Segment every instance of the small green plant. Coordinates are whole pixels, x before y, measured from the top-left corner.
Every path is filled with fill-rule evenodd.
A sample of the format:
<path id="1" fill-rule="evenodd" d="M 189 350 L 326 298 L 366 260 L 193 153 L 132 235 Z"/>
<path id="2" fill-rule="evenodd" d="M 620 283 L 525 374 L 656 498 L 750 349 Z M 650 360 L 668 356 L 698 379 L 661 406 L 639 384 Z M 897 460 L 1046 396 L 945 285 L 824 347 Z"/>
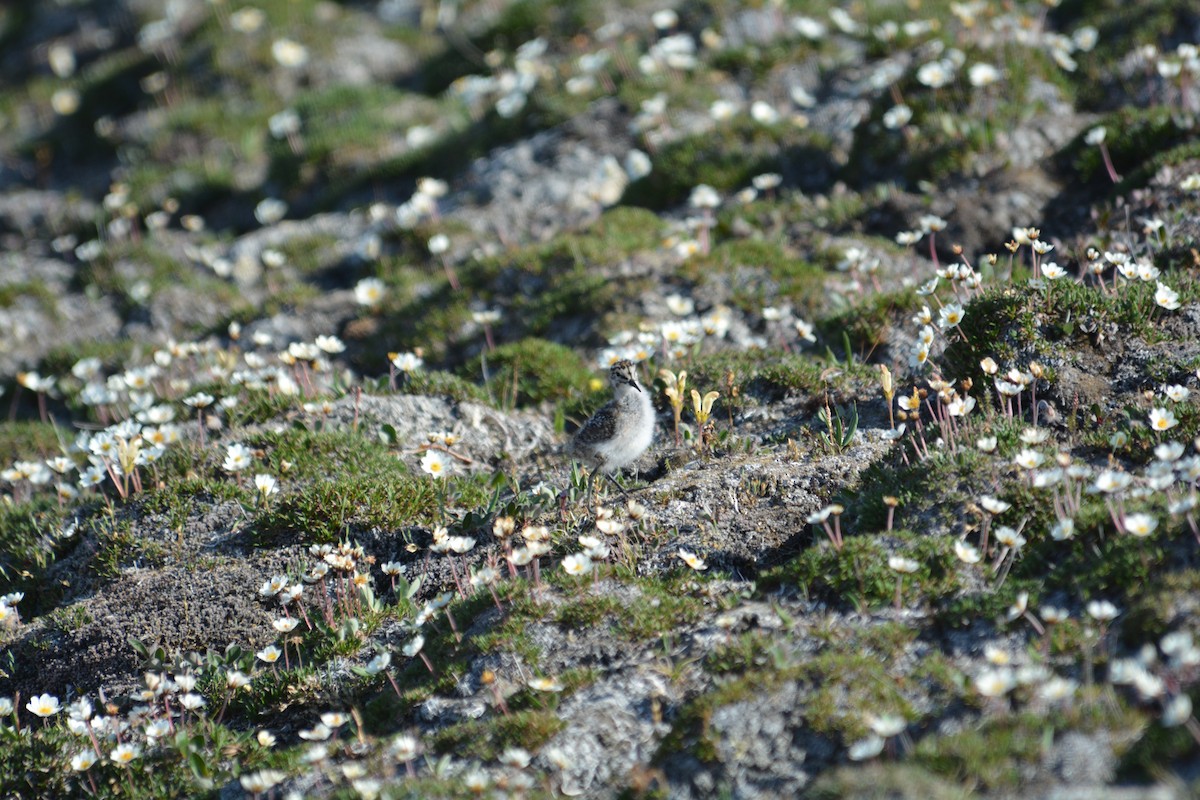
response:
<path id="1" fill-rule="evenodd" d="M 848 420 L 844 420 L 840 409 L 831 408 L 827 399 L 825 404 L 818 412 L 818 419 L 827 429 L 819 434 L 829 453 L 839 454 L 846 451 L 853 443 L 857 431 L 859 419 L 856 404 L 851 406 Z"/>

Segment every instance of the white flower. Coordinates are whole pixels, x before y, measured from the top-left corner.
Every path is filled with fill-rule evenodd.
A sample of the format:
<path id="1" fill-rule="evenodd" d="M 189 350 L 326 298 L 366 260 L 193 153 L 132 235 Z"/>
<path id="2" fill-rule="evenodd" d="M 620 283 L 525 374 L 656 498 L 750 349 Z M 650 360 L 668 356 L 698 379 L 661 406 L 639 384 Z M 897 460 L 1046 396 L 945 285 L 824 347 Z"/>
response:
<path id="1" fill-rule="evenodd" d="M 777 123 L 780 118 L 779 112 L 770 104 L 760 100 L 752 103 L 750 110 L 751 117 L 757 122 L 766 125 L 771 125 Z"/>
<path id="2" fill-rule="evenodd" d="M 96 752 L 89 748 L 80 751 L 71 757 L 70 764 L 72 770 L 79 772 L 85 771 L 94 766 L 97 760 Z"/>
<path id="3" fill-rule="evenodd" d="M 1094 491 L 1107 494 L 1121 491 L 1129 486 L 1132 482 L 1132 478 L 1128 473 L 1105 470 L 1098 475 L 1092 487 Z"/>
<path id="4" fill-rule="evenodd" d="M 944 59 L 938 61 L 930 62 L 923 65 L 917 70 L 917 80 L 923 85 L 935 89 L 941 88 L 951 82 L 954 76 L 954 64 Z"/>
<path id="5" fill-rule="evenodd" d="M 1095 600 L 1087 603 L 1086 608 L 1087 613 L 1093 618 L 1102 622 L 1110 621 L 1118 616 L 1119 612 L 1115 605 L 1106 600 Z"/>
<path id="6" fill-rule="evenodd" d="M 255 487 L 263 497 L 268 497 L 278 492 L 278 487 L 276 479 L 269 474 L 259 473 L 254 476 Z"/>
<path id="7" fill-rule="evenodd" d="M 1015 686 L 1015 678 L 1012 669 L 1006 668 L 991 670 L 986 670 L 976 677 L 975 682 L 976 690 L 985 697 L 993 698 L 1005 695 Z"/>
<path id="8" fill-rule="evenodd" d="M 1165 703 L 1161 720 L 1163 727 L 1175 727 L 1188 722 L 1191 718 L 1193 707 L 1190 698 L 1187 694 L 1181 693 Z"/>
<path id="9" fill-rule="evenodd" d="M 1049 280 L 1056 280 L 1066 275 L 1066 271 L 1054 262 L 1049 262 L 1041 266 L 1042 275 Z"/>
<path id="10" fill-rule="evenodd" d="M 1054 677 L 1043 684 L 1038 690 L 1038 696 L 1049 703 L 1064 700 L 1074 695 L 1078 687 L 1077 681 L 1058 677 Z"/>
<path id="11" fill-rule="evenodd" d="M 958 303 L 949 303 L 937 309 L 938 325 L 945 327 L 953 327 L 961 323 L 964 312 Z"/>
<path id="12" fill-rule="evenodd" d="M 709 111 L 710 115 L 714 120 L 723 121 L 730 119 L 738 112 L 738 105 L 728 100 L 718 99 L 711 104 Z"/>
<path id="13" fill-rule="evenodd" d="M 980 497 L 980 505 L 991 514 L 1000 514 L 1011 508 L 1011 504 L 988 495 L 984 495 Z"/>
<path id="14" fill-rule="evenodd" d="M 444 234 L 436 234 L 430 238 L 427 244 L 429 250 L 431 254 L 438 255 L 444 253 L 449 249 L 450 243 L 449 237 Z"/>
<path id="15" fill-rule="evenodd" d="M 1025 449 L 1014 455 L 1014 463 L 1025 469 L 1035 469 L 1041 465 L 1044 461 L 1044 456 L 1035 450 Z"/>
<path id="16" fill-rule="evenodd" d="M 51 97 L 51 106 L 55 112 L 61 116 L 69 116 L 75 113 L 79 108 L 81 101 L 81 96 L 79 92 L 73 88 L 67 87 L 56 90 Z"/>
<path id="17" fill-rule="evenodd" d="M 307 62 L 309 57 L 307 49 L 302 45 L 292 40 L 284 38 L 272 42 L 272 55 L 279 64 L 288 68 L 296 68 L 304 66 Z"/>
<path id="18" fill-rule="evenodd" d="M 354 291 L 356 302 L 360 305 L 371 307 L 377 306 L 385 296 L 386 290 L 382 281 L 376 278 L 366 278 L 359 281 L 356 285 Z"/>
<path id="19" fill-rule="evenodd" d="M 255 217 L 262 225 L 267 226 L 271 225 L 281 220 L 286 215 L 288 208 L 287 202 L 274 198 L 266 198 L 258 203 L 254 211 Z"/>
<path id="20" fill-rule="evenodd" d="M 995 532 L 996 541 L 1003 546 L 1018 550 L 1026 543 L 1026 539 L 1022 536 L 1014 529 L 1008 526 L 1000 526 Z"/>
<path id="21" fill-rule="evenodd" d="M 968 79 L 971 84 L 976 87 L 984 87 L 992 84 L 998 81 L 1001 77 L 1001 71 L 992 65 L 987 63 L 978 63 L 971 66 L 968 71 Z"/>
<path id="22" fill-rule="evenodd" d="M 228 446 L 225 458 L 223 464 L 223 468 L 229 472 L 237 472 L 249 467 L 253 460 L 253 454 L 251 450 L 245 446 L 239 443 L 235 443 Z"/>
<path id="23" fill-rule="evenodd" d="M 1190 392 L 1188 388 L 1182 385 L 1176 384 L 1165 386 L 1163 390 L 1164 395 L 1169 399 L 1175 402 L 1183 402 L 1188 399 Z"/>
<path id="24" fill-rule="evenodd" d="M 824 39 L 827 33 L 827 26 L 819 20 L 806 16 L 799 16 L 792 18 L 791 23 L 792 28 L 796 33 L 805 38 L 814 41 L 818 41 Z"/>
<path id="25" fill-rule="evenodd" d="M 420 464 L 423 471 L 436 478 L 444 477 L 451 469 L 451 463 L 447 457 L 439 451 L 431 450 L 427 450 L 421 460 Z"/>
<path id="26" fill-rule="evenodd" d="M 886 739 L 898 735 L 904 731 L 907 726 L 907 722 L 902 716 L 895 714 L 886 714 L 880 716 L 868 715 L 866 722 L 875 734 Z"/>
<path id="27" fill-rule="evenodd" d="M 345 344 L 337 336 L 327 335 L 318 335 L 315 340 L 316 347 L 322 351 L 329 354 L 337 354 L 345 351 Z"/>
<path id="28" fill-rule="evenodd" d="M 873 758 L 882 752 L 886 740 L 877 735 L 873 734 L 851 745 L 847 754 L 850 759 L 854 761 L 861 761 Z"/>
<path id="29" fill-rule="evenodd" d="M 563 691 L 563 684 L 555 678 L 545 677 L 539 677 L 530 680 L 527 685 L 534 690 L 554 693 Z"/>
<path id="30" fill-rule="evenodd" d="M 684 561 L 690 568 L 696 571 L 703 571 L 707 569 L 707 565 L 704 559 L 685 549 L 680 548 L 677 552 L 677 557 Z"/>
<path id="31" fill-rule="evenodd" d="M 705 184 L 700 184 L 693 189 L 689 198 L 689 203 L 692 207 L 709 209 L 717 207 L 720 203 L 720 196 L 712 187 Z"/>
<path id="32" fill-rule="evenodd" d="M 1165 431 L 1174 427 L 1178 424 L 1178 420 L 1170 409 L 1160 408 L 1153 408 L 1149 415 L 1149 420 L 1151 428 L 1157 431 Z"/>
<path id="33" fill-rule="evenodd" d="M 648 155 L 641 150 L 633 149 L 626 154 L 624 162 L 624 168 L 628 176 L 630 181 L 636 181 L 650 174 L 652 170 L 652 163 Z"/>
<path id="34" fill-rule="evenodd" d="M 131 744 L 119 744 L 115 749 L 110 752 L 110 760 L 119 765 L 126 765 L 140 756 L 141 752 L 139 748 Z"/>
<path id="35" fill-rule="evenodd" d="M 974 564 L 979 562 L 982 556 L 979 550 L 971 545 L 961 541 L 957 541 L 954 546 L 956 555 L 961 561 L 967 564 Z"/>
<path id="36" fill-rule="evenodd" d="M 1139 538 L 1144 538 L 1148 536 L 1157 528 L 1158 522 L 1154 517 L 1149 514 L 1143 513 L 1133 513 L 1125 516 L 1122 521 L 1125 529 L 1130 534 Z"/>
<path id="37" fill-rule="evenodd" d="M 657 30 L 664 31 L 673 28 L 678 24 L 679 20 L 677 12 L 670 8 L 666 8 L 654 12 L 651 17 L 652 23 Z"/>
<path id="38" fill-rule="evenodd" d="M 1065 518 L 1057 521 L 1052 527 L 1050 532 L 1053 539 L 1057 541 L 1064 541 L 1073 538 L 1075 534 L 1075 527 L 1073 519 Z"/>
<path id="39" fill-rule="evenodd" d="M 423 635 L 417 634 L 401 649 L 402 654 L 409 658 L 417 656 L 422 650 L 425 639 Z"/>
<path id="40" fill-rule="evenodd" d="M 1155 303 L 1159 306 L 1167 310 L 1175 310 L 1180 307 L 1179 294 L 1164 283 L 1158 281 L 1155 297 Z"/>
<path id="41" fill-rule="evenodd" d="M 58 698 L 47 693 L 43 693 L 32 697 L 26 706 L 27 710 L 36 715 L 44 718 L 52 716 L 58 713 L 61 709 Z"/>
<path id="42" fill-rule="evenodd" d="M 814 332 L 814 326 L 810 323 L 802 319 L 797 319 L 793 324 L 800 338 L 811 343 L 816 343 L 816 338 Z"/>
<path id="43" fill-rule="evenodd" d="M 268 118 L 268 128 L 271 136 L 276 139 L 284 139 L 299 132 L 301 128 L 301 120 L 299 115 L 294 109 L 286 109 Z"/>
<path id="44" fill-rule="evenodd" d="M 920 566 L 919 562 L 915 560 L 900 556 L 891 556 L 888 560 L 888 564 L 889 568 L 898 573 L 905 574 L 910 574 L 916 572 Z"/>
<path id="45" fill-rule="evenodd" d="M 392 365 L 397 369 L 406 373 L 410 373 L 422 367 L 424 362 L 422 358 L 411 352 L 395 354 L 391 360 Z"/>

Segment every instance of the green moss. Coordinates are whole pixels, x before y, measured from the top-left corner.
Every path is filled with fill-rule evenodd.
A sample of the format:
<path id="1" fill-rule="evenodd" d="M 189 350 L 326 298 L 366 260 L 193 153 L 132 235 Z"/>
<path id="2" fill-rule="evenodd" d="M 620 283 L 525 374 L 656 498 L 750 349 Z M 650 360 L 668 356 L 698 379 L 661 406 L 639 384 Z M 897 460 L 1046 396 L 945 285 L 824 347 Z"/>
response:
<path id="1" fill-rule="evenodd" d="M 400 390 L 409 394 L 443 397 L 456 401 L 488 402 L 489 398 L 485 390 L 476 384 L 445 371 L 435 370 L 422 370 L 414 373 L 406 379 L 400 379 Z"/>
<path id="2" fill-rule="evenodd" d="M 917 71 L 926 61 L 919 58 L 897 83 L 897 92 L 914 113 L 904 130 L 887 130 L 882 117 L 895 103 L 894 95 L 882 92 L 868 118 L 859 125 L 843 177 L 857 186 L 899 176 L 912 185 L 922 181 L 938 181 L 948 175 L 969 170 L 978 155 L 996 148 L 998 133 L 1027 124 L 1034 115 L 1045 111 L 1044 91 L 1033 92 L 1034 80 L 1055 85 L 1068 99 L 1074 88 L 1047 52 L 1034 48 L 1025 48 L 1005 59 L 1004 85 L 976 88 L 963 79 L 939 89 L 928 89 L 917 80 Z M 994 51 L 977 51 L 967 47 L 966 58 L 990 63 L 995 60 Z"/>
<path id="3" fill-rule="evenodd" d="M 440 94 L 459 78 L 471 74 L 489 74 L 490 70 L 481 58 L 464 58 L 464 45 L 473 53 L 486 53 L 498 48 L 510 52 L 522 44 L 540 36 L 550 37 L 554 40 L 565 41 L 582 32 L 592 30 L 602 24 L 604 19 L 601 7 L 591 0 L 564 4 L 542 0 L 518 0 L 503 7 L 492 26 L 484 32 L 470 38 L 468 45 L 443 39 L 438 50 L 423 62 L 417 73 L 423 91 L 432 95 Z"/>
<path id="4" fill-rule="evenodd" d="M 1136 169 L 1149 158 L 1187 142 L 1194 134 L 1192 129 L 1179 126 L 1172 109 L 1164 107 L 1141 109 L 1126 107 L 1106 116 L 1096 124 L 1106 129 L 1105 145 L 1119 175 Z M 1081 133 L 1060 151 L 1056 158 L 1060 164 L 1067 165 L 1078 179 L 1085 182 L 1100 182 L 1107 186 L 1111 184 L 1100 148 L 1084 141 L 1090 128 Z"/>
<path id="5" fill-rule="evenodd" d="M 645 580 L 632 581 L 630 595 L 621 595 L 619 599 L 610 595 L 591 595 L 584 585 L 568 586 L 583 593 L 576 599 L 566 603 L 556 612 L 555 621 L 569 629 L 586 629 L 606 624 L 616 636 L 629 641 L 639 641 L 654 638 L 671 629 L 694 621 L 700 617 L 704 603 L 686 591 L 682 591 L 675 580 Z M 573 581 L 577 579 L 560 576 L 565 580 Z"/>
<path id="6" fill-rule="evenodd" d="M 654 209 L 668 208 L 685 202 L 695 185 L 706 184 L 723 193 L 730 193 L 749 186 L 752 178 L 759 174 L 778 171 L 783 158 L 805 164 L 809 171 L 832 170 L 828 141 L 816 131 L 800 129 L 786 121 L 772 126 L 761 125 L 744 117 L 735 121 L 717 126 L 714 130 L 690 136 L 662 147 L 655 154 L 653 171 L 646 177 L 630 186 L 622 202 Z"/>
<path id="7" fill-rule="evenodd" d="M 520 747 L 530 751 L 535 751 L 567 725 L 551 712 L 529 710 L 478 720 L 472 720 L 455 724 L 440 730 L 432 735 L 431 747 L 438 753 L 452 753 L 457 757 L 494 760 L 508 747 Z"/>
<path id="8" fill-rule="evenodd" d="M 70 431 L 59 428 L 52 424 L 35 421 L 8 421 L 0 424 L 0 463 L 7 467 L 17 460 L 36 460 L 49 458 L 62 454 L 65 447 L 69 446 L 72 435 Z"/>
<path id="9" fill-rule="evenodd" d="M 981 620 L 994 622 L 1005 617 L 1008 610 L 1016 601 L 1018 595 L 1025 592 L 1030 607 L 1036 608 L 1043 596 L 1042 583 L 1036 580 L 1015 578 L 1011 576 L 998 586 L 989 586 L 977 591 L 966 592 L 946 600 L 936 608 L 936 619 L 939 626 L 947 628 L 969 628 L 978 624 Z"/>
<path id="10" fill-rule="evenodd" d="M 68 345 L 59 345 L 51 348 L 43 358 L 37 370 L 45 375 L 65 376 L 69 374 L 72 366 L 81 359 L 94 357 L 100 359 L 103 367 L 112 370 L 124 365 L 130 361 L 132 355 L 137 347 L 133 341 L 128 338 L 108 341 L 96 339 L 87 339 Z"/>
<path id="11" fill-rule="evenodd" d="M 306 543 L 333 543 L 359 529 L 379 528 L 392 529 L 420 520 L 437 518 L 442 488 L 432 478 L 412 476 L 397 470 L 395 475 L 349 476 L 318 481 L 300 491 L 280 497 L 256 517 L 254 533 L 260 545 L 270 541 L 291 540 Z"/>
<path id="12" fill-rule="evenodd" d="M 46 615 L 48 624 L 61 631 L 68 633 L 76 631 L 93 622 L 93 618 L 83 604 L 74 604 L 69 606 L 55 608 Z"/>
<path id="13" fill-rule="evenodd" d="M 593 628 L 606 619 L 617 614 L 621 609 L 623 603 L 614 596 L 586 596 L 569 603 L 564 604 L 558 608 L 554 616 L 554 621 L 565 628 L 582 630 Z"/>
<path id="14" fill-rule="evenodd" d="M 771 664 L 773 656 L 770 638 L 763 633 L 756 631 L 748 631 L 729 641 L 718 645 L 705 656 L 703 663 L 706 672 L 717 675 L 731 674 L 744 674 Z"/>
<path id="15" fill-rule="evenodd" d="M 504 407 L 562 401 L 586 388 L 592 376 L 592 371 L 575 351 L 561 345 L 535 338 L 528 338 L 515 343 L 502 345 L 484 357 L 478 365 L 472 364 L 467 373 L 468 377 L 485 383 L 490 395 L 502 399 Z M 482 374 L 486 362 L 487 375 Z"/>
<path id="16" fill-rule="evenodd" d="M 237 428 L 262 424 L 272 420 L 282 418 L 299 404 L 298 398 L 264 389 L 255 389 L 242 391 L 238 404 L 229 413 L 230 427 Z M 222 386 L 212 386 L 210 392 L 215 396 L 222 394 Z"/>
<path id="17" fill-rule="evenodd" d="M 295 481 L 315 480 L 330 477 L 345 477 L 368 476 L 407 471 L 383 442 L 369 438 L 359 431 L 313 431 L 297 428 L 290 428 L 278 432 L 266 431 L 246 437 L 245 444 L 263 452 L 263 460 L 273 473 Z M 283 461 L 290 462 L 291 466 L 287 473 L 282 472 Z"/>
<path id="18" fill-rule="evenodd" d="M 43 312 L 53 317 L 57 318 L 57 298 L 50 288 L 40 281 L 22 281 L 0 285 L 0 308 L 6 309 L 14 307 L 17 303 L 24 299 L 32 300 Z"/>
<path id="19" fill-rule="evenodd" d="M 852 394 L 857 383 L 869 379 L 874 373 L 861 365 L 853 365 L 841 371 L 835 381 L 830 382 L 825 372 L 827 365 L 806 356 L 774 349 L 756 351 L 724 351 L 696 356 L 687 366 L 688 386 L 702 391 L 717 390 L 723 394 L 714 409 L 716 417 L 725 417 L 724 405 L 730 398 L 727 376 L 731 373 L 739 396 L 732 401 L 736 408 L 744 397 L 752 397 L 762 402 L 774 402 L 783 398 L 807 395 L 820 396 L 830 390 L 835 400 L 843 393 Z"/>
<path id="20" fill-rule="evenodd" d="M 161 487 L 149 490 L 134 502 L 135 507 L 148 514 L 158 514 L 168 517 L 172 530 L 179 530 L 190 514 L 195 512 L 197 505 L 208 505 L 230 500 L 248 502 L 252 499 L 252 491 L 248 488 L 240 489 L 233 483 L 221 478 L 205 479 L 180 475 L 164 482 Z M 184 456 L 182 460 L 191 465 L 191 457 Z"/>
<path id="21" fill-rule="evenodd" d="M 719 764 L 719 755 L 713 733 L 710 729 L 712 715 L 720 708 L 761 696 L 775 690 L 792 676 L 789 670 L 764 670 L 757 670 L 752 674 L 727 681 L 686 703 L 679 711 L 672 724 L 670 732 L 664 736 L 654 759 L 655 763 L 661 763 L 673 754 L 685 753 L 707 764 Z"/>
<path id="22" fill-rule="evenodd" d="M 161 543 L 138 535 L 129 521 L 114 521 L 109 524 L 97 524 L 92 526 L 96 536 L 96 553 L 90 565 L 91 569 L 100 577 L 106 579 L 117 579 L 124 569 L 135 564 L 142 568 L 162 566 L 166 561 L 166 550 Z"/>
<path id="23" fill-rule="evenodd" d="M 1121 620 L 1121 640 L 1132 650 L 1146 644 L 1155 644 L 1170 631 L 1179 605 L 1200 591 L 1200 570 L 1193 568 L 1178 569 L 1172 562 L 1159 563 L 1159 572 L 1144 584 L 1129 584 L 1125 597 L 1129 607 Z M 1190 531 L 1184 538 L 1188 546 L 1192 544 Z"/>
<path id="24" fill-rule="evenodd" d="M 1028 764 L 1041 762 L 1047 748 L 1058 734 L 1067 730 L 1095 731 L 1099 730 L 1122 731 L 1136 730 L 1142 726 L 1140 716 L 1116 700 L 1102 700 L 1088 693 L 1060 714 L 1049 716 L 1027 712 L 987 716 L 979 726 L 956 731 L 953 735 L 930 735 L 918 742 L 912 761 L 936 774 L 955 779 L 977 790 L 1010 792 L 1024 787 Z"/>
<path id="25" fill-rule="evenodd" d="M 655 215 L 639 209 L 612 209 L 584 231 L 565 233 L 544 244 L 531 245 L 497 256 L 465 262 L 456 268 L 464 291 L 455 292 L 442 276 L 441 265 L 432 263 L 418 273 L 396 266 L 384 267 L 389 283 L 397 284 L 384 310 L 378 335 L 371 338 L 387 345 L 366 344 L 363 358 L 370 364 L 383 363 L 385 346 L 391 350 L 425 349 L 427 360 L 441 360 L 451 365 L 477 361 L 485 332 L 471 321 L 471 303 L 486 303 L 501 310 L 504 316 L 495 333 L 500 340 L 533 337 L 558 340 L 567 325 L 581 336 L 605 328 L 605 317 L 649 286 L 649 279 L 607 280 L 604 268 L 617 266 L 635 253 L 657 247 L 661 223 Z M 447 337 L 446 331 L 465 332 Z"/>
<path id="26" fill-rule="evenodd" d="M 339 194 L 364 177 L 369 178 L 365 173 L 385 158 L 386 150 L 398 127 L 449 121 L 451 129 L 465 124 L 462 111 L 389 86 L 376 84 L 360 86 L 338 85 L 301 92 L 292 105 L 301 118 L 303 127 L 303 149 L 293 152 L 290 141 L 270 139 L 267 144 L 271 160 L 269 179 L 280 185 L 297 188 L 319 181 L 347 184 L 336 190 Z"/>
<path id="27" fill-rule="evenodd" d="M 46 568 L 55 560 L 58 546 L 56 536 L 64 522 L 64 513 L 51 496 L 39 495 L 30 501 L 13 503 L 0 503 L 0 594 L 16 591 L 24 591 L 28 599 L 21 610 L 40 607 L 39 592 L 51 590 L 41 578 Z"/>
<path id="28" fill-rule="evenodd" d="M 902 691 L 904 682 L 891 672 L 889 666 L 899 653 L 874 651 L 858 646 L 858 642 L 847 641 L 825 651 L 804 663 L 798 670 L 797 677 L 807 684 L 808 693 L 804 721 L 816 732 L 851 742 L 869 733 L 865 720 L 872 714 L 898 714 L 907 718 L 915 716 Z"/>
<path id="29" fill-rule="evenodd" d="M 1080 109 L 1092 111 L 1111 109 L 1115 100 L 1124 97 L 1124 92 L 1114 92 L 1112 67 L 1142 44 L 1153 44 L 1164 50 L 1172 48 L 1178 31 L 1188 18 L 1186 4 L 1173 0 L 1146 0 L 1134 8 L 1117 0 L 1066 0 L 1050 11 L 1049 17 L 1056 29 L 1069 32 L 1090 24 L 1098 30 L 1097 46 L 1089 53 L 1076 53 L 1079 66 L 1072 82 L 1078 87 Z"/>
<path id="30" fill-rule="evenodd" d="M 1160 779 L 1166 770 L 1179 775 L 1187 769 L 1186 765 L 1194 761 L 1196 744 L 1193 736 L 1184 724 L 1169 728 L 1156 721 L 1145 726 L 1141 737 L 1122 755 L 1117 767 L 1117 774 L 1120 780 L 1132 783 L 1152 782 Z M 1193 687 L 1187 694 L 1195 707 L 1200 706 L 1200 691 Z"/>
<path id="31" fill-rule="evenodd" d="M 290 429 L 280 432 L 266 432 L 245 438 L 248 445 L 262 451 L 262 462 L 272 474 L 282 477 L 282 492 L 256 515 L 255 535 L 261 539 L 301 537 L 303 541 L 332 542 L 359 528 L 379 527 L 393 530 L 407 524 L 442 520 L 442 508 L 467 511 L 491 502 L 491 475 L 457 475 L 439 481 L 425 475 L 414 475 L 380 442 L 371 441 L 359 433 L 348 431 L 313 431 Z M 281 468 L 285 460 L 293 465 L 287 472 Z"/>
<path id="32" fill-rule="evenodd" d="M 819 309 L 825 301 L 825 271 L 799 257 L 787 247 L 765 239 L 732 239 L 719 243 L 708 256 L 693 258 L 682 267 L 682 274 L 694 281 L 735 279 L 734 301 L 745 311 L 756 314 L 766 305 L 778 305 L 783 299 L 794 305 L 798 314 L 807 315 Z M 755 273 L 764 274 L 770 280 L 757 282 L 752 277 Z"/>
<path id="33" fill-rule="evenodd" d="M 816 328 L 822 338 L 832 349 L 841 350 L 847 340 L 856 358 L 861 361 L 867 361 L 881 347 L 888 344 L 892 329 L 905 322 L 908 315 L 918 307 L 917 296 L 913 290 L 872 294 L 864 301 L 818 318 Z"/>
<path id="34" fill-rule="evenodd" d="M 1011 363 L 1018 351 L 1033 344 L 1037 339 L 1035 322 L 1028 293 L 1009 286 L 1000 286 L 985 291 L 983 295 L 970 303 L 959 328 L 963 338 L 954 338 L 947 346 L 941 360 L 948 378 L 957 379 L 980 374 L 979 361 L 990 356 L 999 363 Z M 982 391 L 987 388 L 982 382 L 978 382 Z"/>
<path id="35" fill-rule="evenodd" d="M 964 800 L 969 796 L 968 789 L 932 774 L 921 766 L 905 763 L 875 763 L 834 768 L 821 774 L 811 786 L 805 789 L 806 795 L 814 800 Z"/>
<path id="36" fill-rule="evenodd" d="M 814 594 L 833 603 L 848 603 L 860 609 L 894 603 L 897 573 L 888 567 L 888 559 L 892 552 L 885 543 L 884 535 L 847 537 L 840 551 L 823 541 L 825 534 L 821 531 L 813 534 L 820 539 L 817 544 L 790 561 L 767 572 L 762 579 L 765 585 L 795 585 L 806 594 Z M 888 537 L 902 544 L 899 553 L 920 563 L 919 570 L 902 578 L 902 601 L 907 604 L 937 602 L 954 594 L 960 585 L 953 548 L 947 540 L 894 530 Z"/>

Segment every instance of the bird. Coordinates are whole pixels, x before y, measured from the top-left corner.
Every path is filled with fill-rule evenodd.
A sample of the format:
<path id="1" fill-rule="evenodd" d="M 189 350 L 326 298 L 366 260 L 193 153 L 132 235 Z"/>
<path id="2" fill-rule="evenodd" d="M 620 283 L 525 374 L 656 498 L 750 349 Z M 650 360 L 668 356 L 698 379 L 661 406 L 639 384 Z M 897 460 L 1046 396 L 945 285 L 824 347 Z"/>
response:
<path id="1" fill-rule="evenodd" d="M 627 360 L 620 360 L 611 365 L 609 379 L 613 392 L 613 399 L 603 406 L 581 426 L 567 446 L 567 455 L 591 470 L 588 479 L 588 497 L 590 498 L 594 478 L 600 473 L 612 480 L 612 473 L 636 461 L 649 447 L 653 439 L 655 428 L 655 413 L 649 393 L 640 386 L 634 364 Z"/>

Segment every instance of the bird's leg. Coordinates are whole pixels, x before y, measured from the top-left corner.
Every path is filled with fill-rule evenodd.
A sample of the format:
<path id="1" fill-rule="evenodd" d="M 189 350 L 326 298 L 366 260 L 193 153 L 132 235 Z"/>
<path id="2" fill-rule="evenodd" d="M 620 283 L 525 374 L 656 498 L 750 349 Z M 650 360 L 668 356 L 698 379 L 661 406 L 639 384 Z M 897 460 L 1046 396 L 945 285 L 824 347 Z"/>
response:
<path id="1" fill-rule="evenodd" d="M 608 473 L 604 473 L 604 475 L 618 490 L 627 501 L 629 496 L 625 489 L 617 482 L 614 476 Z"/>
<path id="2" fill-rule="evenodd" d="M 585 508 L 589 505 L 594 489 L 596 474 L 599 468 L 594 468 L 587 476 L 586 483 L 587 489 L 585 493 L 584 504 Z"/>

